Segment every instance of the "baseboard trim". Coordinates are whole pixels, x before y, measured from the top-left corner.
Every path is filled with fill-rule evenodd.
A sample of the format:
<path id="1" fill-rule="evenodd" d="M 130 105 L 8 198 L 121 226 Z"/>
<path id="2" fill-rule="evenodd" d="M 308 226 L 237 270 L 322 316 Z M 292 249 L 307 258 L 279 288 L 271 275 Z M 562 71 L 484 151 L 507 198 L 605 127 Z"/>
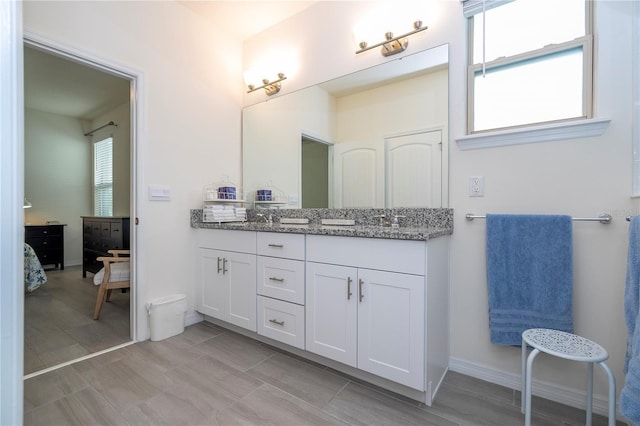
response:
<path id="1" fill-rule="evenodd" d="M 194 311 L 190 312 L 188 312 L 185 316 L 185 326 L 190 326 L 203 321 L 204 319 L 204 315 Z"/>
<path id="2" fill-rule="evenodd" d="M 449 365 L 449 369 L 456 372 L 482 380 L 520 391 L 521 389 L 521 375 L 506 372 L 458 358 L 450 357 Z M 586 390 L 579 390 L 565 387 L 543 381 L 539 381 L 534 379 L 532 385 L 532 394 L 536 396 L 554 401 L 569 406 L 581 409 L 586 409 Z M 608 416 L 608 397 L 603 395 L 593 394 L 593 412 L 604 416 Z M 620 412 L 617 412 L 617 417 L 621 418 Z"/>

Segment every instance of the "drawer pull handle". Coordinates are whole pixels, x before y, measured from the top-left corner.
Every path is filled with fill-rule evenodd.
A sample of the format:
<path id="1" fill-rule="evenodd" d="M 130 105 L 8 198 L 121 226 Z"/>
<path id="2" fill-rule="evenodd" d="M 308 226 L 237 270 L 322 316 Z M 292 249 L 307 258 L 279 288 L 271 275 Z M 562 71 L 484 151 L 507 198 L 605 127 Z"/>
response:
<path id="1" fill-rule="evenodd" d="M 347 300 L 351 300 L 350 299 L 352 295 L 351 289 L 352 279 L 349 277 L 348 276 L 347 283 Z"/>
<path id="2" fill-rule="evenodd" d="M 45 230 L 44 229 L 43 234 L 47 234 L 49 232 Z"/>
<path id="3" fill-rule="evenodd" d="M 283 248 L 283 245 L 281 244 L 268 244 L 269 247 L 278 248 Z"/>
<path id="4" fill-rule="evenodd" d="M 285 321 L 279 321 L 276 319 L 270 319 L 269 321 L 272 323 L 282 326 L 284 326 Z"/>
<path id="5" fill-rule="evenodd" d="M 363 285 L 364 283 L 362 279 L 359 279 L 359 300 L 361 303 L 364 297 L 363 290 Z"/>
<path id="6" fill-rule="evenodd" d="M 280 282 L 284 282 L 284 278 L 270 277 L 269 276 L 269 280 L 272 281 Z"/>
<path id="7" fill-rule="evenodd" d="M 221 258 L 219 257 L 217 257 L 217 273 L 220 273 L 222 269 L 221 268 L 220 264 Z"/>
<path id="8" fill-rule="evenodd" d="M 227 266 L 227 262 L 228 262 L 226 258 L 223 258 L 223 271 L 222 269 L 223 274 L 227 274 L 225 273 L 228 272 Z"/>

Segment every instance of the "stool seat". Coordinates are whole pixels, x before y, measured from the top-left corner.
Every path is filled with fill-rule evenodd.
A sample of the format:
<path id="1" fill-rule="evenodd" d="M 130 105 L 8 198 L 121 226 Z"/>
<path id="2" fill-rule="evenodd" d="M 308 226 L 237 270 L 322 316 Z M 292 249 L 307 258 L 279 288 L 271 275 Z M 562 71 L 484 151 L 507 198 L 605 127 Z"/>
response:
<path id="1" fill-rule="evenodd" d="M 573 334 L 557 330 L 537 328 L 524 331 L 522 335 L 523 340 L 530 346 L 546 353 L 559 357 L 575 361 L 599 363 L 608 359 L 608 352 L 600 345 L 586 338 Z"/>
<path id="2" fill-rule="evenodd" d="M 616 389 L 615 378 L 612 372 L 605 362 L 608 358 L 608 353 L 602 346 L 584 337 L 558 330 L 539 328 L 525 330 L 522 334 L 522 381 L 521 408 L 525 416 L 525 426 L 531 426 L 532 371 L 533 362 L 537 355 L 542 352 L 550 355 L 569 360 L 587 363 L 587 390 L 586 413 L 586 426 L 592 426 L 593 363 L 597 363 L 607 374 L 609 381 L 609 393 L 608 426 L 615 426 Z M 527 350 L 527 345 L 533 348 L 528 357 L 526 356 Z"/>

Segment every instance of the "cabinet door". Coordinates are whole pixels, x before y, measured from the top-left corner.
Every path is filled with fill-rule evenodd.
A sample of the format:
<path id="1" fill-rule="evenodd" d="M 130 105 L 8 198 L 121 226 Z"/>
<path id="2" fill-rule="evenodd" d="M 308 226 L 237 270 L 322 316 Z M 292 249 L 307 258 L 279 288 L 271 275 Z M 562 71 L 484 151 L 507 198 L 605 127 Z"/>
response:
<path id="1" fill-rule="evenodd" d="M 357 359 L 357 269 L 348 267 L 308 262 L 306 274 L 306 350 L 355 367 Z"/>
<path id="2" fill-rule="evenodd" d="M 424 320 L 424 294 L 425 280 L 423 276 L 359 269 L 358 274 L 358 368 L 421 391 L 425 390 L 424 365 Z"/>
<path id="3" fill-rule="evenodd" d="M 226 277 L 228 285 L 227 302 L 227 317 L 225 320 L 233 324 L 253 331 L 257 331 L 256 314 L 257 310 L 256 303 L 256 256 L 252 254 L 237 253 L 231 252 L 224 252 L 223 269 L 223 275 Z"/>
<path id="4" fill-rule="evenodd" d="M 227 298 L 228 287 L 226 274 L 222 274 L 222 269 L 225 252 L 211 249 L 199 248 L 198 255 L 198 277 L 199 293 L 196 299 L 196 310 L 205 314 L 225 321 L 226 311 L 225 307 Z"/>

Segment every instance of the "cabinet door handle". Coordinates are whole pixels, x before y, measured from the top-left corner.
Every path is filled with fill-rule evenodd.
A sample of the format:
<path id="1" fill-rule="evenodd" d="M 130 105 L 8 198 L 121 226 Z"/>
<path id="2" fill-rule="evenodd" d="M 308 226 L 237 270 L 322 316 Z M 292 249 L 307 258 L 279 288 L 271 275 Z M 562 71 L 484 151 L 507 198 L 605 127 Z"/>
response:
<path id="1" fill-rule="evenodd" d="M 269 247 L 278 248 L 283 248 L 283 245 L 281 244 L 268 244 Z"/>
<path id="2" fill-rule="evenodd" d="M 350 299 L 352 295 L 351 288 L 352 280 L 349 276 L 347 279 L 347 300 L 351 300 Z"/>
<path id="3" fill-rule="evenodd" d="M 269 276 L 269 280 L 272 281 L 280 282 L 284 282 L 284 278 L 270 277 Z"/>
<path id="4" fill-rule="evenodd" d="M 228 262 L 226 258 L 223 258 L 223 271 L 222 269 L 223 274 L 227 274 L 225 273 L 228 272 L 227 266 L 227 262 Z"/>
<path id="5" fill-rule="evenodd" d="M 359 302 L 362 302 L 364 296 L 363 291 L 363 285 L 364 283 L 362 279 L 360 279 L 358 280 L 359 284 Z"/>
<path id="6" fill-rule="evenodd" d="M 217 273 L 220 273 L 221 272 L 221 268 L 220 264 L 221 258 L 219 257 L 217 257 Z"/>
<path id="7" fill-rule="evenodd" d="M 284 326 L 285 321 L 279 321 L 276 319 L 270 319 L 269 322 L 282 326 Z"/>

